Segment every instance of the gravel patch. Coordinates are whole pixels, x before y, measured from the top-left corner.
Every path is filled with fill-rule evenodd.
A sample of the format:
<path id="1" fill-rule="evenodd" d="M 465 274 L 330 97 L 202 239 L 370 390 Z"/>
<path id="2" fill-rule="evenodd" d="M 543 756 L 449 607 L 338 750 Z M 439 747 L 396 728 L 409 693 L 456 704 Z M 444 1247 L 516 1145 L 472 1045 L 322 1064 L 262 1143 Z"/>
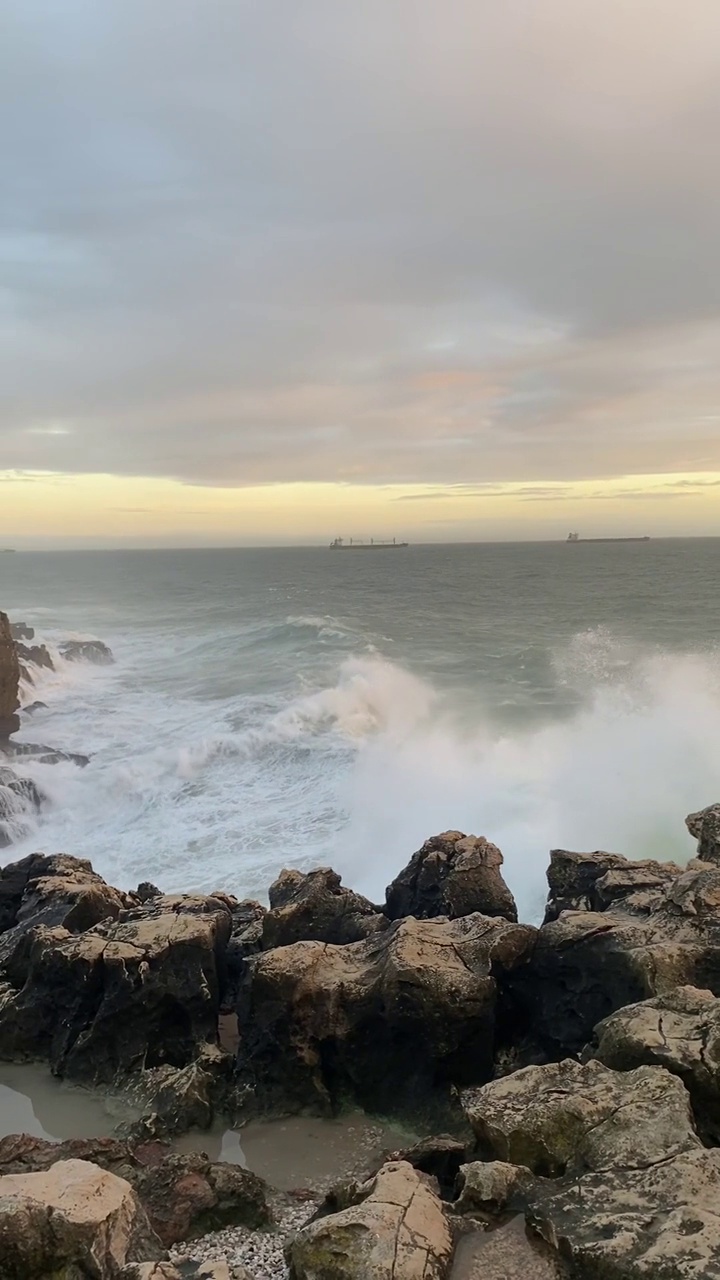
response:
<path id="1" fill-rule="evenodd" d="M 287 1238 L 302 1227 L 314 1213 L 317 1206 L 315 1202 L 307 1201 L 299 1205 L 284 1205 L 276 1207 L 277 1226 L 272 1231 L 261 1231 L 240 1227 L 227 1228 L 175 1246 L 170 1252 L 173 1261 L 225 1261 L 232 1275 L 234 1268 L 245 1268 L 252 1280 L 287 1280 L 288 1272 L 284 1257 L 284 1248 Z"/>

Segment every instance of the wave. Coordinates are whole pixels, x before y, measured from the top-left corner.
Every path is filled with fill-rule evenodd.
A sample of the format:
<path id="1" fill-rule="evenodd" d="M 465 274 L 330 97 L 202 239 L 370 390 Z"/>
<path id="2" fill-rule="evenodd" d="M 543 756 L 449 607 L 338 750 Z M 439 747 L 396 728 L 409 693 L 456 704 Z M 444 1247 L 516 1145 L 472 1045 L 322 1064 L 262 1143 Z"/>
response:
<path id="1" fill-rule="evenodd" d="M 439 830 L 457 828 L 488 836 L 504 850 L 507 876 L 525 919 L 537 919 L 542 910 L 549 848 L 607 848 L 630 856 L 685 859 L 693 854 L 683 815 L 716 799 L 720 788 L 720 662 L 716 654 L 662 653 L 600 629 L 578 635 L 551 654 L 549 683 L 530 713 L 518 689 L 508 718 L 496 689 L 468 674 L 461 690 L 431 681 L 380 655 L 366 652 L 332 658 L 333 675 L 325 678 L 313 663 L 299 672 L 301 691 L 237 692 L 239 678 L 223 670 L 221 685 L 233 694 L 206 701 L 172 692 L 172 664 L 164 688 L 143 681 L 141 649 L 132 649 L 134 665 L 107 669 L 61 663 L 32 691 L 51 705 L 42 722 L 42 738 L 62 747 L 89 751 L 93 759 L 85 771 L 68 764 L 28 767 L 51 802 L 39 828 L 13 848 L 13 858 L 36 848 L 39 836 L 47 853 L 63 849 L 92 859 L 100 873 L 125 886 L 150 878 L 168 889 L 219 888 L 261 896 L 281 867 L 332 864 L 349 883 L 375 899 L 422 841 Z M 24 728 L 26 740 L 40 733 L 40 721 Z M 318 629 L 320 618 L 285 624 Z"/>

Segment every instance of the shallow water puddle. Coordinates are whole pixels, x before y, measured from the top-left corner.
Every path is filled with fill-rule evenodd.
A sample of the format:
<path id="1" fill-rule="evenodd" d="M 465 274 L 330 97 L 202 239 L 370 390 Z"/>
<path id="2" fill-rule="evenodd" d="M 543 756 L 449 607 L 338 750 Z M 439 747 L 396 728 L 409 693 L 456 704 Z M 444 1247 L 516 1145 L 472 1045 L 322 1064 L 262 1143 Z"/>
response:
<path id="1" fill-rule="evenodd" d="M 57 1140 L 110 1136 L 117 1124 L 132 1117 L 127 1106 L 117 1099 L 66 1085 L 52 1076 L 47 1069 L 38 1064 L 16 1064 L 0 1063 L 0 1138 L 11 1134 L 26 1133 L 35 1137 Z"/>
<path id="2" fill-rule="evenodd" d="M 565 1280 L 567 1272 L 547 1247 L 528 1232 L 523 1217 L 519 1216 L 505 1225 L 488 1232 L 473 1232 L 461 1238 L 456 1250 L 449 1280 Z"/>
<path id="3" fill-rule="evenodd" d="M 372 1160 L 387 1151 L 399 1150 L 415 1141 L 415 1136 L 390 1124 L 359 1113 L 352 1113 L 334 1120 L 302 1116 L 278 1120 L 252 1121 L 238 1130 L 217 1126 L 208 1131 L 193 1131 L 178 1138 L 173 1145 L 180 1151 L 203 1151 L 214 1161 L 221 1160 L 246 1166 L 282 1191 L 308 1187 L 319 1188 L 346 1177 L 365 1172 Z"/>

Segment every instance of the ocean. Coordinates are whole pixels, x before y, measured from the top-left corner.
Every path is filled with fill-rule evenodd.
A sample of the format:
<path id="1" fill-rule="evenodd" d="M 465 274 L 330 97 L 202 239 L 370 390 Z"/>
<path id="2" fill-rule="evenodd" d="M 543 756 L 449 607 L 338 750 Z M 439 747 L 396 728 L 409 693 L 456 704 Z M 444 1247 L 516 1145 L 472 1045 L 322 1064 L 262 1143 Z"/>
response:
<path id="1" fill-rule="evenodd" d="M 380 901 L 386 885 L 426 838 L 449 827 L 486 836 L 500 846 L 523 919 L 541 916 L 550 848 L 608 849 L 634 857 L 687 860 L 694 853 L 683 816 L 720 798 L 720 539 L 633 544 L 416 546 L 391 552 L 332 554 L 325 548 L 22 553 L 0 556 L 0 605 L 14 621 L 27 620 L 55 652 L 64 638 L 99 638 L 110 644 L 117 662 L 108 668 L 61 660 L 24 697 L 49 704 L 25 723 L 20 738 L 91 755 L 87 769 L 70 764 L 23 766 L 49 796 L 49 804 L 23 839 L 2 853 L 5 863 L 36 850 L 85 856 L 111 882 L 127 889 L 149 879 L 167 891 L 217 889 L 262 899 L 280 868 L 332 865 L 351 886 Z"/>

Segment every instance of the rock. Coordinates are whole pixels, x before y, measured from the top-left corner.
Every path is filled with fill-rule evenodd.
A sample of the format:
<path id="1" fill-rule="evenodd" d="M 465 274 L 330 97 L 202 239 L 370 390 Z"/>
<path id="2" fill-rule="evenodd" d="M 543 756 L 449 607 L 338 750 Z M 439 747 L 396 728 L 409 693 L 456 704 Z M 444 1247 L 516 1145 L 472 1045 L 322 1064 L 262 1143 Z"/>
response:
<path id="1" fill-rule="evenodd" d="M 560 1063 L 525 1068 L 511 1076 L 462 1092 L 462 1106 L 477 1138 L 479 1153 L 488 1158 L 526 1167 L 540 1176 L 554 1178 L 611 1164 L 627 1167 L 649 1166 L 658 1160 L 701 1147 L 694 1130 L 688 1094 L 680 1080 L 659 1068 L 643 1067 L 628 1073 L 613 1072 L 595 1060 L 583 1065 L 568 1059 Z"/>
<path id="2" fill-rule="evenodd" d="M 504 861 L 500 850 L 485 839 L 450 830 L 426 842 L 386 891 L 387 913 L 394 920 L 404 917 L 429 918 L 444 916 L 455 918 L 477 913 L 490 917 L 499 916 L 511 921 L 517 921 L 517 909 L 512 895 L 505 884 L 500 869 Z"/>
<path id="3" fill-rule="evenodd" d="M 19 660 L 28 665 L 51 670 L 54 670 L 54 663 L 50 653 L 45 645 L 39 645 L 29 646 L 17 642 L 15 646 L 17 654 Z"/>
<path id="4" fill-rule="evenodd" d="M 10 624 L 6 614 L 0 612 L 0 743 L 4 742 L 20 728 L 20 721 L 18 715 L 20 670 L 17 650 L 12 637 Z"/>
<path id="5" fill-rule="evenodd" d="M 31 854 L 18 863 L 9 864 L 0 871 L 0 969 L 17 985 L 24 981 L 26 960 L 23 939 L 39 925 L 60 926 L 72 933 L 78 933 L 108 918 L 117 919 L 128 901 L 125 895 L 110 886 L 94 872 L 88 861 L 64 855 L 50 857 L 40 854 Z"/>
<path id="6" fill-rule="evenodd" d="M 612 900 L 604 910 L 566 910 L 540 930 L 531 963 L 511 979 L 510 986 L 527 1022 L 528 1039 L 538 1052 L 551 1057 L 580 1053 L 591 1038 L 596 1025 L 618 1009 L 686 984 L 720 994 L 720 870 L 697 861 L 689 869 L 665 868 L 667 875 L 656 887 Z M 636 866 L 616 866 L 610 873 L 615 881 L 633 882 Z M 601 892 L 598 880 L 592 893 Z"/>
<path id="7" fill-rule="evenodd" d="M 701 861 L 720 865 L 720 802 L 686 817 L 686 824 L 690 833 L 698 842 L 697 858 Z"/>
<path id="8" fill-rule="evenodd" d="M 84 1276 L 98 1280 L 117 1280 L 126 1264 L 162 1259 L 164 1251 L 133 1191 L 127 1182 L 83 1160 L 61 1161 L 45 1172 L 0 1177 L 0 1272 L 5 1280 L 56 1280 L 81 1280 Z"/>
<path id="9" fill-rule="evenodd" d="M 264 914 L 262 924 L 262 947 L 266 950 L 304 940 L 315 940 L 335 944 L 353 943 L 390 927 L 390 921 L 368 900 L 349 889 L 342 887 L 340 876 L 328 867 L 306 873 L 285 869 L 269 890 L 270 910 Z"/>
<path id="10" fill-rule="evenodd" d="M 79 767 L 86 767 L 90 761 L 90 757 L 82 754 L 63 751 L 43 744 L 20 742 L 11 742 L 0 744 L 0 748 L 7 757 L 21 759 L 30 759 L 39 763 L 52 764 L 66 762 L 75 764 Z"/>
<path id="11" fill-rule="evenodd" d="M 27 778 L 20 777 L 7 767 L 0 765 L 0 848 L 6 847 L 29 832 L 30 828 L 26 820 L 39 811 L 44 797 L 34 782 Z"/>
<path id="12" fill-rule="evenodd" d="M 392 1159 L 406 1162 L 419 1171 L 435 1179 L 444 1196 L 450 1197 L 460 1169 L 466 1157 L 466 1147 L 464 1143 L 449 1135 L 438 1135 L 423 1139 L 403 1151 L 392 1155 Z"/>
<path id="13" fill-rule="evenodd" d="M 47 709 L 47 704 L 38 700 L 36 700 L 31 703 L 22 707 L 21 709 L 23 715 L 32 715 L 42 710 Z"/>
<path id="14" fill-rule="evenodd" d="M 230 911 L 212 898 L 161 899 L 123 912 L 118 920 L 105 920 L 77 935 L 62 927 L 35 926 L 5 966 L 9 984 L 0 989 L 0 1047 L 4 1058 L 47 1058 L 54 1073 L 83 1083 L 123 1083 L 132 1073 L 165 1065 L 182 1068 L 195 1061 L 203 1045 L 216 1043 L 223 955 L 230 928 Z"/>
<path id="15" fill-rule="evenodd" d="M 363 941 L 342 946 L 309 941 L 265 952 L 247 960 L 238 1003 L 239 1030 L 238 1081 L 255 1107 L 295 1111 L 303 1106 L 330 1112 L 347 1099 L 379 1113 L 416 1108 L 431 1098 L 445 1094 L 451 1084 L 487 1079 L 492 1073 L 498 993 L 507 973 L 525 962 L 533 949 L 535 929 L 473 914 L 457 921 L 405 919 Z"/>
<path id="16" fill-rule="evenodd" d="M 271 1221 L 266 1186 L 259 1177 L 237 1165 L 210 1162 L 202 1153 L 177 1154 L 169 1145 L 157 1141 L 134 1144 L 111 1138 L 73 1139 L 59 1144 L 22 1134 L 0 1139 L 0 1176 L 48 1170 L 59 1162 L 74 1161 L 90 1162 L 129 1183 L 141 1203 L 153 1230 L 166 1247 L 230 1226 L 264 1227 Z"/>
<path id="17" fill-rule="evenodd" d="M 90 640 L 86 641 L 72 640 L 63 642 L 59 647 L 62 655 L 66 660 L 75 662 L 80 661 L 89 662 L 98 665 L 109 665 L 114 663 L 114 657 L 108 646 L 99 640 Z"/>
<path id="18" fill-rule="evenodd" d="M 596 1030 L 597 1047 L 587 1052 L 607 1066 L 622 1071 L 632 1070 L 642 1065 L 662 1066 L 682 1079 L 690 1094 L 698 1131 L 709 1145 L 720 1145 L 720 1001 L 709 992 L 690 987 L 679 987 L 653 999 L 621 1009 L 600 1024 Z"/>
<path id="19" fill-rule="evenodd" d="M 650 861 L 633 862 L 619 855 L 602 852 L 588 854 L 574 853 L 563 850 L 552 850 L 548 873 L 549 895 L 545 917 L 545 923 L 553 922 L 566 910 L 597 912 L 604 911 L 613 904 L 624 902 L 638 910 L 649 910 L 658 899 L 658 894 L 669 881 L 682 874 L 684 869 L 675 864 Z"/>
<path id="20" fill-rule="evenodd" d="M 496 1216 L 507 1211 L 518 1211 L 525 1208 L 527 1190 L 533 1178 L 530 1170 L 524 1167 L 499 1161 L 482 1162 L 475 1161 L 461 1166 L 457 1179 L 458 1197 L 452 1205 L 454 1214 L 481 1214 L 485 1216 Z"/>
<path id="21" fill-rule="evenodd" d="M 286 1251 L 291 1280 L 443 1280 L 448 1271 L 452 1250 L 451 1234 L 440 1201 L 430 1182 L 405 1162 L 386 1164 L 365 1187 L 362 1201 L 339 1213 L 318 1220 L 302 1228 L 288 1244 Z"/>
<path id="22" fill-rule="evenodd" d="M 143 904 L 157 898 L 161 898 L 163 895 L 162 891 L 150 882 L 141 882 L 138 885 L 134 896 Z"/>
<path id="23" fill-rule="evenodd" d="M 10 628 L 12 637 L 15 641 L 32 641 L 35 637 L 35 630 L 24 622 L 12 623 Z"/>
<path id="24" fill-rule="evenodd" d="M 244 1267 L 230 1267 L 227 1262 L 217 1261 L 185 1260 L 181 1270 L 171 1262 L 135 1264 L 122 1272 L 121 1280 L 255 1280 Z"/>
<path id="25" fill-rule="evenodd" d="M 619 1280 L 715 1280 L 720 1277 L 720 1226 L 716 1209 L 720 1192 L 720 1151 L 705 1151 L 693 1129 L 688 1096 L 680 1080 L 659 1068 L 645 1067 L 626 1073 L 613 1072 L 599 1063 L 565 1062 L 542 1067 L 533 1067 L 464 1095 L 463 1101 L 482 1148 L 490 1149 L 496 1158 L 526 1164 L 537 1176 L 526 1190 L 528 1223 L 571 1264 L 573 1274 Z"/>

